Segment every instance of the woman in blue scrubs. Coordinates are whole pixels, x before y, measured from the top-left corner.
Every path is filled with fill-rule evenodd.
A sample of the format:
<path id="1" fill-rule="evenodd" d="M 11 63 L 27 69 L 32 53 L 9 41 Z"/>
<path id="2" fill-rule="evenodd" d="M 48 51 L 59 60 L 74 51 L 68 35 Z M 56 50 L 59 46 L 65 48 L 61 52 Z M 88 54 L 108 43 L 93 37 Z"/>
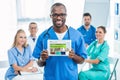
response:
<path id="1" fill-rule="evenodd" d="M 50 17 L 52 18 L 53 26 L 52 26 L 47 30 L 42 33 L 38 38 L 36 45 L 35 49 L 34 47 L 33 55 L 34 57 L 39 59 L 38 62 L 39 65 L 42 66 L 44 65 L 44 75 L 43 80 L 78 80 L 78 70 L 77 63 L 83 63 L 83 62 L 86 57 L 86 49 L 85 47 L 83 38 L 79 31 L 76 30 L 71 27 L 70 27 L 66 25 L 65 24 L 67 14 L 66 13 L 66 8 L 63 4 L 59 3 L 55 3 L 51 8 L 51 13 Z M 71 45 L 72 50 L 70 50 L 69 55 L 70 56 L 49 56 L 48 53 L 47 49 L 48 49 L 47 43 L 48 39 L 53 40 L 71 40 Z"/>
<path id="2" fill-rule="evenodd" d="M 21 29 L 19 29 L 16 34 L 14 40 L 12 48 L 8 50 L 8 58 L 10 66 L 6 73 L 5 78 L 5 80 L 11 80 L 16 76 L 21 73 L 20 72 L 20 71 L 31 72 L 36 72 L 37 70 L 37 68 L 31 66 L 33 66 L 33 58 L 31 53 L 31 49 L 30 49 L 29 45 L 25 44 L 27 43 L 26 35 L 25 32 Z"/>
<path id="3" fill-rule="evenodd" d="M 107 43 L 108 42 L 104 40 L 105 35 L 106 31 L 105 27 L 101 26 L 97 27 L 96 35 L 97 41 L 92 42 L 88 48 L 87 50 L 88 54 L 89 57 L 90 55 L 90 59 L 86 59 L 85 62 L 92 64 L 92 68 L 86 71 L 81 71 L 79 74 L 79 80 L 108 80 L 110 74 L 110 70 L 108 58 L 109 51 L 109 47 Z"/>

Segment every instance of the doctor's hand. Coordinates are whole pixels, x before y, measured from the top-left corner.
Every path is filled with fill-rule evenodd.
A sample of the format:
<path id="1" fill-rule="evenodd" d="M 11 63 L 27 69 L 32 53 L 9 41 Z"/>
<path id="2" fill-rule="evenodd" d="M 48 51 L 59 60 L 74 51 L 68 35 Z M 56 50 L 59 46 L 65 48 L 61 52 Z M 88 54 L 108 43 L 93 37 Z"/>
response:
<path id="1" fill-rule="evenodd" d="M 41 65 L 41 67 L 46 65 L 46 58 L 47 60 L 49 56 L 48 55 L 48 51 L 47 50 L 43 50 L 41 54 L 41 58 L 39 59 L 38 59 L 37 63 L 40 67 Z"/>
<path id="2" fill-rule="evenodd" d="M 84 58 L 82 58 L 82 57 L 77 55 L 77 53 L 76 55 L 72 49 L 70 52 L 69 50 L 69 58 L 73 59 L 76 63 L 80 64 L 84 62 Z"/>
<path id="3" fill-rule="evenodd" d="M 75 54 L 73 50 L 69 51 L 69 58 L 74 58 Z"/>
<path id="4" fill-rule="evenodd" d="M 38 71 L 37 67 L 32 67 L 31 70 L 31 72 L 37 72 Z"/>
<path id="5" fill-rule="evenodd" d="M 48 57 L 48 51 L 47 50 L 43 50 L 41 54 L 41 58 L 43 61 L 47 61 L 45 60 L 48 59 L 49 55 Z"/>

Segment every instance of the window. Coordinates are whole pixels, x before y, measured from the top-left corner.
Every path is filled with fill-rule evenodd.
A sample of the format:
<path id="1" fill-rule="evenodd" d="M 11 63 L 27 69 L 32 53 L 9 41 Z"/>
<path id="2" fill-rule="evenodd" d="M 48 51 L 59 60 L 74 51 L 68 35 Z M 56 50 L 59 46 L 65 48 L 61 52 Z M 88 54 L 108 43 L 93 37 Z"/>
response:
<path id="1" fill-rule="evenodd" d="M 17 9 L 17 19 L 18 23 L 22 22 L 37 21 L 37 22 L 41 21 L 45 21 L 45 20 L 49 21 L 49 17 L 50 7 L 52 3 L 52 0 L 18 0 L 16 1 Z"/>

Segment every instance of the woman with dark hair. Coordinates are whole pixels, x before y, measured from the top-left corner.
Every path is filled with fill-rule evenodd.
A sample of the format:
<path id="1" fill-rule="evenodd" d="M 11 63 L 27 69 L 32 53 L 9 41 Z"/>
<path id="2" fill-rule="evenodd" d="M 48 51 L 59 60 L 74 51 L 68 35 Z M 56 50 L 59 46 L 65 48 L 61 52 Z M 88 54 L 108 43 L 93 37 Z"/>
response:
<path id="1" fill-rule="evenodd" d="M 104 40 L 105 34 L 106 34 L 106 30 L 104 26 L 99 26 L 98 28 L 97 26 L 96 35 L 95 33 L 97 40 L 91 43 L 87 50 L 88 56 L 90 56 L 90 59 L 86 59 L 85 62 L 92 64 L 92 68 L 86 71 L 81 71 L 79 74 L 79 80 L 108 80 L 110 74 L 110 70 L 108 58 L 109 50 L 109 44 L 108 46 L 107 41 Z"/>

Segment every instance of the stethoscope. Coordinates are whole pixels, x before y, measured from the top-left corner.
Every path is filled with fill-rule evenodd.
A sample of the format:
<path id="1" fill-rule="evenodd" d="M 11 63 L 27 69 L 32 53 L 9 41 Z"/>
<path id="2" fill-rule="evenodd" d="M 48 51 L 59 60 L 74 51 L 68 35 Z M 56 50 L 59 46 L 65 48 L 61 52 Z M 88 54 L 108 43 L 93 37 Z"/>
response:
<path id="1" fill-rule="evenodd" d="M 23 62 L 23 59 L 21 57 L 20 55 L 19 57 L 20 53 L 16 47 L 15 46 L 15 50 L 17 51 L 17 57 L 21 59 L 22 59 Z M 24 49 L 23 56 L 25 54 L 26 50 L 25 46 Z M 21 73 L 22 72 L 18 71 L 18 74 L 21 75 Z"/>
<path id="2" fill-rule="evenodd" d="M 47 30 L 43 36 L 43 40 L 42 41 L 43 47 L 44 49 L 42 50 L 46 50 L 47 48 L 48 47 L 44 44 L 46 44 L 46 40 L 51 39 L 49 32 L 53 27 L 52 25 L 51 27 L 47 29 Z M 69 41 L 70 39 L 70 33 L 68 27 L 69 26 L 65 26 L 67 27 L 68 39 Z"/>
<path id="3" fill-rule="evenodd" d="M 19 56 L 21 54 L 15 46 L 15 50 L 17 51 L 17 56 Z M 25 46 L 24 49 L 23 56 L 25 54 L 26 50 Z"/>
<path id="4" fill-rule="evenodd" d="M 50 38 L 50 34 L 48 33 L 50 30 L 51 29 L 54 27 L 52 26 L 49 28 L 48 28 L 46 32 L 43 36 L 44 39 L 47 35 L 49 40 Z M 67 30 L 68 36 L 69 41 L 70 39 L 70 34 L 68 26 L 66 26 L 68 31 Z"/>
<path id="5" fill-rule="evenodd" d="M 102 50 L 102 48 L 105 43 L 105 41 L 101 44 L 100 53 Z M 98 43 L 97 44 L 97 41 L 94 45 L 95 48 Z"/>

